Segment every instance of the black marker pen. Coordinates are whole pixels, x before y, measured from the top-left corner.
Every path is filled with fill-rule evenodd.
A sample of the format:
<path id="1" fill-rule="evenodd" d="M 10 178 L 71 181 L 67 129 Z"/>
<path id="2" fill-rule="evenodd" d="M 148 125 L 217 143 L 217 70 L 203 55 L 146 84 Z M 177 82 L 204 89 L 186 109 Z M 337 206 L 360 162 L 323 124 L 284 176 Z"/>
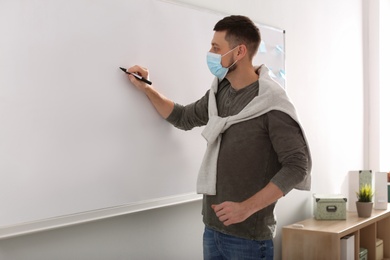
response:
<path id="1" fill-rule="evenodd" d="M 126 72 L 128 71 L 125 68 L 119 67 L 121 70 L 127 74 L 133 75 L 137 79 L 146 83 L 150 85 L 152 85 L 152 82 L 135 73 Z"/>

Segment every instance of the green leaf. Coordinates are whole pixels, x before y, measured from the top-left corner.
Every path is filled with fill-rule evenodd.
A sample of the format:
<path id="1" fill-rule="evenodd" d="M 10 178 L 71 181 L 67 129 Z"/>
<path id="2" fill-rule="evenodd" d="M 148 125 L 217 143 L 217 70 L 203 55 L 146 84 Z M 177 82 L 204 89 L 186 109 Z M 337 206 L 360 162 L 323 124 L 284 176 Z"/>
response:
<path id="1" fill-rule="evenodd" d="M 367 184 L 365 184 L 361 186 L 358 192 L 356 192 L 358 201 L 361 202 L 372 202 L 373 195 L 373 191 L 371 185 Z"/>

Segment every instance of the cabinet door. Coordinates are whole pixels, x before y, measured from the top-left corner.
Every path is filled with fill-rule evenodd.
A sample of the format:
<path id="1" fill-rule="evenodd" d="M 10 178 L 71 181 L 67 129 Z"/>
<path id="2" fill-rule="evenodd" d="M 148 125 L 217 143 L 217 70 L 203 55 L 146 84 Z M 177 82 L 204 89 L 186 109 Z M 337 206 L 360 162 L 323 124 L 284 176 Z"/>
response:
<path id="1" fill-rule="evenodd" d="M 334 234 L 324 232 L 320 232 L 300 230 L 288 229 L 283 229 L 282 246 L 282 260 L 294 260 L 298 259 L 303 260 L 314 260 L 312 259 L 321 260 L 325 260 L 332 259 L 336 260 L 340 259 L 340 242 L 338 237 Z"/>

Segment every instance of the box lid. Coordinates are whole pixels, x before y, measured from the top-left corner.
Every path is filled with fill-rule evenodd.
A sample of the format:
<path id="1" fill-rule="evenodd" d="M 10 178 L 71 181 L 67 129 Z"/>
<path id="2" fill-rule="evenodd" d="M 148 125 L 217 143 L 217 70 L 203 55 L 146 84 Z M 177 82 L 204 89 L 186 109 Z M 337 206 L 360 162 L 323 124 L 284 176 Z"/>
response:
<path id="1" fill-rule="evenodd" d="M 345 195 L 341 194 L 313 194 L 313 198 L 317 201 L 315 202 L 324 201 L 336 201 L 345 200 L 343 201 L 347 202 L 347 199 Z"/>
<path id="2" fill-rule="evenodd" d="M 378 239 L 377 237 L 376 242 L 376 247 L 377 247 L 383 244 L 383 240 L 382 239 Z"/>

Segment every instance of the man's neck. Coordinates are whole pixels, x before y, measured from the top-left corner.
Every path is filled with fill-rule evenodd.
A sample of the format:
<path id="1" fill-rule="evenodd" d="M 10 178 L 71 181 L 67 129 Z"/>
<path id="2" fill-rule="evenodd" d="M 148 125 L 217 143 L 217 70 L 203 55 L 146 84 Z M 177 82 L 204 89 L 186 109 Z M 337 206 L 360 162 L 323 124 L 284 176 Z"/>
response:
<path id="1" fill-rule="evenodd" d="M 239 90 L 246 87 L 247 86 L 258 80 L 259 76 L 256 72 L 253 66 L 248 66 L 242 67 L 244 66 L 238 66 L 235 70 L 229 73 L 226 77 L 229 81 L 231 85 L 235 90 Z"/>

